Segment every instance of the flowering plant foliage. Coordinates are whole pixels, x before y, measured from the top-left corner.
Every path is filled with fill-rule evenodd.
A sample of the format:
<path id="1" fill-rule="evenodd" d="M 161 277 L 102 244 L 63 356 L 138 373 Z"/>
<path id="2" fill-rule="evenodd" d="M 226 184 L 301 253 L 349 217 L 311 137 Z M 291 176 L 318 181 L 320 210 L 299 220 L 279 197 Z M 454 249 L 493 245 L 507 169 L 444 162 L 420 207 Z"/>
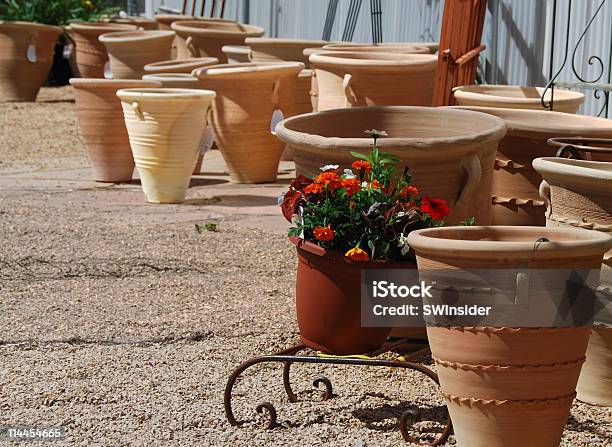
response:
<path id="1" fill-rule="evenodd" d="M 295 216 L 294 227 L 289 229 L 289 236 L 299 236 L 324 248 L 340 251 L 353 261 L 377 261 L 394 262 L 413 259 L 406 241 L 408 233 L 417 229 L 443 225 L 443 218 L 449 214 L 450 210 L 445 201 L 438 198 L 422 197 L 417 187 L 413 185 L 407 167 L 399 176 L 397 170 L 398 156 L 380 151 L 377 146 L 377 139 L 388 135 L 383 131 L 372 130 L 367 132 L 375 139 L 372 149 L 368 155 L 352 152 L 355 159 L 350 169 L 341 170 L 335 165 L 323 166 L 320 174 L 313 179 L 298 175 L 282 199 L 281 208 L 286 219 L 291 222 Z"/>

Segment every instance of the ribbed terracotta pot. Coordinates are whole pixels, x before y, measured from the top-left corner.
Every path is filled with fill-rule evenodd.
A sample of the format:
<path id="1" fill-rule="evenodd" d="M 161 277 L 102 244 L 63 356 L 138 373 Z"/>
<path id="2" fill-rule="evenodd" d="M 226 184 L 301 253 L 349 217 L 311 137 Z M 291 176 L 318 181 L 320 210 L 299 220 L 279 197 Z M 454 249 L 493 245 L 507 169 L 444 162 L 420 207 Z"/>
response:
<path id="1" fill-rule="evenodd" d="M 418 186 L 423 195 L 442 198 L 448 202 L 452 212 L 444 221 L 450 224 L 457 223 L 469 217 L 475 217 L 477 223 L 488 224 L 491 218 L 490 192 L 495 154 L 499 142 L 505 133 L 505 126 L 502 120 L 483 114 L 464 114 L 449 109 L 420 107 L 371 107 L 335 110 L 298 116 L 287 119 L 279 124 L 276 129 L 277 136 L 291 148 L 296 167 L 296 175 L 316 176 L 320 167 L 329 164 L 338 164 L 342 169 L 349 168 L 354 160 L 351 150 L 367 154 L 371 149 L 371 139 L 363 131 L 374 128 L 384 130 L 390 135 L 377 141 L 381 150 L 395 154 L 400 158 L 400 169 L 406 166 L 410 169 L 414 184 Z"/>
<path id="2" fill-rule="evenodd" d="M 283 63 L 259 65 L 253 64 L 240 64 L 220 65 L 206 68 L 193 72 L 201 81 L 203 87 L 217 92 L 212 114 L 212 122 L 216 143 L 221 151 L 229 170 L 231 181 L 239 183 L 251 183 L 272 182 L 276 180 L 279 160 L 284 146 L 271 131 L 271 122 L 274 111 L 280 109 L 284 115 L 293 115 L 295 86 L 299 72 L 305 67 L 300 63 L 288 62 Z"/>
<path id="3" fill-rule="evenodd" d="M 258 37 L 264 34 L 264 29 L 258 26 L 241 24 L 235 22 L 225 21 L 208 21 L 198 20 L 196 21 L 182 21 L 172 23 L 171 27 L 176 32 L 177 38 L 177 57 L 180 59 L 192 57 L 216 57 L 221 63 L 227 63 L 227 55 L 222 51 L 222 47 L 226 45 L 244 45 L 246 37 Z"/>
<path id="4" fill-rule="evenodd" d="M 135 25 L 106 22 L 77 22 L 72 24 L 67 28 L 69 35 L 75 44 L 76 62 L 80 77 L 89 78 L 105 78 L 105 66 L 108 62 L 109 58 L 103 43 L 99 42 L 99 36 L 106 33 L 117 32 L 138 29 Z"/>
<path id="5" fill-rule="evenodd" d="M 330 43 L 325 45 L 322 49 L 337 51 L 364 52 L 402 53 L 428 53 L 432 54 L 436 52 L 439 46 L 437 43 L 429 42 L 395 43 L 373 44 L 342 42 L 340 43 Z"/>
<path id="6" fill-rule="evenodd" d="M 468 85 L 454 88 L 453 91 L 455 100 L 457 105 L 520 109 L 547 110 L 542 104 L 541 97 L 545 89 L 542 87 L 535 87 L 504 85 Z M 584 94 L 569 90 L 559 89 L 555 89 L 554 94 L 554 110 L 559 112 L 572 113 L 577 113 L 578 109 L 585 99 Z M 550 101 L 550 90 L 545 97 L 546 102 Z"/>
<path id="7" fill-rule="evenodd" d="M 176 60 L 172 60 L 164 61 L 148 64 L 144 67 L 144 72 L 148 75 L 163 73 L 184 73 L 188 74 L 196 69 L 217 64 L 219 63 L 218 59 L 211 57 L 206 57 L 204 58 L 195 58 Z"/>
<path id="8" fill-rule="evenodd" d="M 197 17 L 192 16 L 188 15 L 174 14 L 157 14 L 153 17 L 158 24 L 160 30 L 171 30 L 171 24 L 177 21 L 190 21 L 197 20 Z"/>
<path id="9" fill-rule="evenodd" d="M 341 108 L 377 105 L 418 105 L 431 106 L 434 82 L 437 66 L 437 56 L 426 54 L 393 54 L 349 52 L 338 52 L 336 53 L 317 53 L 310 56 L 311 65 L 316 72 L 318 87 L 318 111 Z"/>
<path id="10" fill-rule="evenodd" d="M 156 31 L 133 31 L 112 33 L 101 35 L 98 39 L 105 45 L 110 61 L 110 67 L 112 74 L 115 79 L 139 79 L 145 74 L 144 67 L 148 64 L 170 59 L 171 55 L 171 47 L 174 37 L 174 32 L 158 30 Z"/>
<path id="11" fill-rule="evenodd" d="M 559 445 L 575 392 L 576 384 L 585 355 L 590 331 L 589 327 L 559 328 L 428 327 L 427 331 L 433 358 L 436 363 L 441 386 L 448 406 L 458 444 L 464 447 L 555 447 Z M 415 252 L 419 269 L 493 269 L 497 268 L 598 269 L 605 252 L 612 246 L 612 236 L 579 229 L 501 226 L 497 227 L 451 227 L 420 230 L 410 233 L 408 243 Z M 548 242 L 538 242 L 535 249 L 536 240 L 547 237 Z"/>
<path id="12" fill-rule="evenodd" d="M 533 161 L 533 166 L 544 180 L 540 186 L 540 192 L 547 207 L 546 215 L 548 227 L 573 227 L 599 231 L 608 234 L 612 233 L 612 163 L 554 158 L 539 158 Z M 599 324 L 593 329 L 587 352 L 587 360 L 583 368 L 577 388 L 579 400 L 596 405 L 612 406 L 612 329 Z M 602 270 L 602 282 L 612 286 L 612 249 L 604 255 Z"/>
<path id="13" fill-rule="evenodd" d="M 532 161 L 536 158 L 554 156 L 557 149 L 546 144 L 551 137 L 578 136 L 600 138 L 612 138 L 612 120 L 601 118 L 556 112 L 516 109 L 493 108 L 470 106 L 463 106 L 459 108 L 487 113 L 504 119 L 508 127 L 508 132 L 500 144 L 496 159 L 492 193 L 493 211 L 492 225 L 545 225 L 545 205 L 539 194 L 540 176 L 532 167 Z"/>
<path id="14" fill-rule="evenodd" d="M 122 24 L 126 24 L 133 25 L 139 29 L 146 30 L 155 30 L 160 29 L 158 22 L 147 17 L 139 16 L 128 16 L 124 17 L 113 17 L 108 20 L 112 23 Z"/>
<path id="15" fill-rule="evenodd" d="M 133 88 L 160 87 L 159 83 L 154 81 L 77 78 L 69 80 L 74 90 L 77 116 L 82 137 L 88 148 L 94 174 L 94 180 L 102 182 L 126 182 L 131 180 L 134 168 L 134 161 L 125 124 L 121 102 L 116 94 L 117 90 L 124 88 Z"/>
<path id="16" fill-rule="evenodd" d="M 224 45 L 222 48 L 223 53 L 227 56 L 228 63 L 244 63 L 251 62 L 251 55 L 252 53 L 250 47 L 243 45 Z"/>
<path id="17" fill-rule="evenodd" d="M 50 70 L 53 60 L 55 44 L 59 35 L 63 32 L 63 28 L 27 22 L 16 22 L 0 21 L 0 91 L 4 101 L 34 101 Z"/>
<path id="18" fill-rule="evenodd" d="M 215 92 L 203 90 L 187 89 L 121 89 L 116 94 L 121 100 L 133 155 L 147 201 L 154 203 L 179 203 L 184 201 L 190 178 L 200 150 L 205 129 L 207 112 L 215 96 Z"/>
<path id="19" fill-rule="evenodd" d="M 320 48 L 329 43 L 329 41 L 319 40 L 288 39 L 274 38 L 254 38 L 248 37 L 244 43 L 252 49 L 252 60 L 255 62 L 268 62 L 291 61 L 300 62 L 304 63 L 307 68 L 309 67 L 309 60 L 304 54 L 305 48 Z"/>

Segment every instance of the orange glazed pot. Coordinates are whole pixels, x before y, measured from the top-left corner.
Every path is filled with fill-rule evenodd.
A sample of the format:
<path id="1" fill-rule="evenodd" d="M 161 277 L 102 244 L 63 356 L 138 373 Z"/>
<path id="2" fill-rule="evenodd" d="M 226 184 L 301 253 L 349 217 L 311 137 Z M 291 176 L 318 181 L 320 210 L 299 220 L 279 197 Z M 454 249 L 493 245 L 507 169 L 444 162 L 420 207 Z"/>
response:
<path id="1" fill-rule="evenodd" d="M 298 263 L 296 286 L 296 310 L 301 339 L 304 344 L 313 349 L 336 355 L 347 355 L 368 353 L 382 346 L 391 332 L 391 328 L 361 327 L 361 274 L 364 269 L 381 269 L 385 268 L 414 269 L 415 265 L 411 263 L 386 264 L 370 262 L 355 263 L 347 261 L 341 253 L 329 251 L 313 243 L 297 238 L 289 239 L 297 247 Z"/>

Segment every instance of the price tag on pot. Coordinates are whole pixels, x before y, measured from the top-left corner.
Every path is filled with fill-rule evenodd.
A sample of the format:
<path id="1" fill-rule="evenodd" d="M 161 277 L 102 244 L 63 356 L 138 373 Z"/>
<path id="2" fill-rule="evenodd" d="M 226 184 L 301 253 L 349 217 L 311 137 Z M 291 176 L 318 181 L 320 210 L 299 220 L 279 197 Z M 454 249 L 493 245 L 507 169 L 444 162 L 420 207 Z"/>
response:
<path id="1" fill-rule="evenodd" d="M 201 153 L 204 154 L 211 148 L 214 142 L 215 138 L 214 133 L 211 126 L 209 124 L 206 128 L 203 138 L 201 149 Z"/>
<path id="2" fill-rule="evenodd" d="M 73 51 L 73 44 L 68 44 L 63 47 L 62 57 L 65 59 L 70 59 L 71 56 Z"/>
<path id="3" fill-rule="evenodd" d="M 110 68 L 110 61 L 107 61 L 104 66 L 104 77 L 107 79 L 112 79 L 113 77 L 113 75 Z"/>
<path id="4" fill-rule="evenodd" d="M 275 135 L 276 131 L 276 127 L 278 123 L 284 120 L 284 116 L 281 110 L 277 109 L 273 112 L 271 121 L 270 128 L 271 133 Z"/>
<path id="5" fill-rule="evenodd" d="M 32 63 L 36 63 L 37 61 L 37 57 L 36 48 L 35 44 L 29 44 L 27 48 L 26 56 L 28 61 Z"/>

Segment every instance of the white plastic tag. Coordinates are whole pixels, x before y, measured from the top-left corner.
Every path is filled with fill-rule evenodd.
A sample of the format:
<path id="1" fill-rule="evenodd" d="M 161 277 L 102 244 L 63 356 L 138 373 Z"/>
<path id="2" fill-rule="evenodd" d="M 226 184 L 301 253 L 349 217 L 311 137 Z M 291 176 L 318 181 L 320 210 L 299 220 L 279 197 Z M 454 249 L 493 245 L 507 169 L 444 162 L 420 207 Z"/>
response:
<path id="1" fill-rule="evenodd" d="M 36 63 L 37 61 L 36 47 L 35 44 L 29 44 L 27 48 L 26 56 L 28 61 L 32 63 Z"/>
<path id="2" fill-rule="evenodd" d="M 71 56 L 73 51 L 73 44 L 68 44 L 63 47 L 62 56 L 65 59 L 70 59 Z"/>
<path id="3" fill-rule="evenodd" d="M 203 138 L 201 150 L 201 153 L 204 154 L 211 148 L 214 142 L 215 138 L 214 133 L 211 126 L 207 125 Z"/>
<path id="4" fill-rule="evenodd" d="M 104 77 L 107 79 L 112 79 L 113 77 L 113 75 L 110 68 L 110 61 L 107 61 L 104 66 Z"/>
<path id="5" fill-rule="evenodd" d="M 276 127 L 280 122 L 284 120 L 284 116 L 281 110 L 277 109 L 273 112 L 270 125 L 270 130 L 273 135 L 277 134 L 276 133 Z"/>

